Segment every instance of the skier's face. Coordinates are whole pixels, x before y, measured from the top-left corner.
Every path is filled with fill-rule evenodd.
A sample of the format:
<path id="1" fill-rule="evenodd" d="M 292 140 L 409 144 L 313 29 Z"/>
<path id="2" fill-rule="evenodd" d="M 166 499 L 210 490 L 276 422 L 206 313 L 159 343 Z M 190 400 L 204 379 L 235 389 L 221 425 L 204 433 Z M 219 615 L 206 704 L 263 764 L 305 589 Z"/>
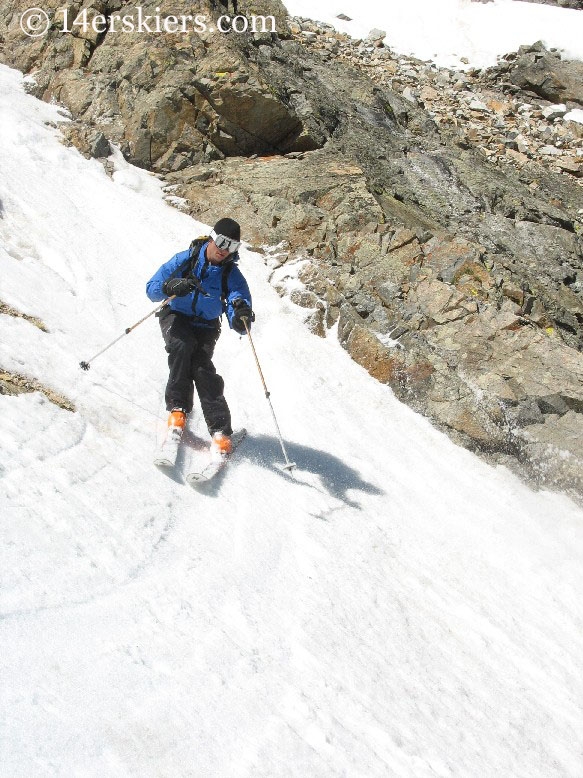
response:
<path id="1" fill-rule="evenodd" d="M 207 258 L 212 264 L 217 264 L 225 260 L 230 254 L 229 250 L 219 249 L 213 240 L 209 241 L 206 251 Z"/>

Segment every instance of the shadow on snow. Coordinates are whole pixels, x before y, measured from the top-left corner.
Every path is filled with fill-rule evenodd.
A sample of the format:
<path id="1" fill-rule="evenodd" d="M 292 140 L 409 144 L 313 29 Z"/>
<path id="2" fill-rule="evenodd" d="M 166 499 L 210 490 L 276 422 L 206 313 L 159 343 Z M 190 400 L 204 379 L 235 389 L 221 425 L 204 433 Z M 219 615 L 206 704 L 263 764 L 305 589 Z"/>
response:
<path id="1" fill-rule="evenodd" d="M 360 508 L 360 504 L 348 496 L 348 491 L 353 490 L 372 495 L 380 495 L 384 493 L 379 487 L 363 479 L 359 472 L 331 453 L 296 443 L 287 443 L 286 448 L 289 459 L 297 465 L 297 469 L 293 471 L 293 476 L 283 469 L 284 463 L 281 447 L 278 438 L 266 435 L 249 435 L 241 445 L 241 457 L 273 472 L 286 479 L 292 480 L 303 486 L 307 486 L 332 497 L 353 508 Z M 312 483 L 304 479 L 305 474 L 317 477 Z"/>
<path id="2" fill-rule="evenodd" d="M 359 472 L 331 453 L 296 443 L 286 443 L 286 449 L 289 457 L 297 466 L 292 475 L 284 467 L 284 460 L 279 440 L 274 436 L 248 434 L 234 455 L 232 462 L 206 483 L 200 483 L 195 489 L 208 496 L 215 497 L 219 495 L 224 480 L 230 469 L 237 466 L 238 462 L 247 461 L 272 472 L 300 487 L 308 487 L 333 498 L 350 507 L 360 509 L 361 505 L 347 494 L 349 490 L 359 491 L 366 494 L 377 495 L 385 494 L 379 487 L 363 479 Z M 185 471 L 189 456 L 188 449 L 194 452 L 208 450 L 208 442 L 187 430 L 183 438 L 184 445 L 180 447 L 175 468 L 160 468 L 169 478 L 177 483 L 184 484 Z"/>

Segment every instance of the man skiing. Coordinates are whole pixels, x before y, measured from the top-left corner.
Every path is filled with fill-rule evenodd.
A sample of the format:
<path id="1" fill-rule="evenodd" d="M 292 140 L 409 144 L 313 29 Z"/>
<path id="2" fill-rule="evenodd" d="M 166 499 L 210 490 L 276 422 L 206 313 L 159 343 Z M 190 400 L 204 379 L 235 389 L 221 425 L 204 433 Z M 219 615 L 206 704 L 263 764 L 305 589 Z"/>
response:
<path id="1" fill-rule="evenodd" d="M 199 398 L 204 418 L 212 439 L 211 450 L 217 454 L 226 455 L 232 452 L 232 432 L 230 411 L 223 393 L 224 381 L 217 373 L 212 360 L 214 349 L 221 330 L 221 314 L 226 313 L 230 328 L 241 335 L 246 334 L 245 323 L 250 327 L 254 317 L 250 292 L 246 281 L 237 264 L 240 244 L 240 225 L 231 218 L 221 218 L 208 236 L 193 241 L 189 249 L 178 253 L 160 267 L 147 284 L 146 291 L 150 301 L 157 302 L 169 297 L 174 298 L 157 314 L 168 355 L 169 376 L 165 393 L 166 408 L 169 412 L 167 445 L 176 449 L 185 426 L 187 414 L 191 413 L 195 386 Z"/>

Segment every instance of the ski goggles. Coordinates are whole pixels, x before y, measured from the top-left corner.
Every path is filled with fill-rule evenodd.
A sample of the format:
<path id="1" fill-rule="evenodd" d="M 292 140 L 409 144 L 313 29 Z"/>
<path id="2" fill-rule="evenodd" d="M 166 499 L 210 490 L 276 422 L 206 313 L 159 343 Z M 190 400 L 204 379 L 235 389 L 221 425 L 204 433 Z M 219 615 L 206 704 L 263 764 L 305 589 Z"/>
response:
<path id="1" fill-rule="evenodd" d="M 227 251 L 230 253 L 234 253 L 240 248 L 241 242 L 216 233 L 214 230 L 211 230 L 210 235 L 211 238 L 215 243 L 218 249 Z"/>

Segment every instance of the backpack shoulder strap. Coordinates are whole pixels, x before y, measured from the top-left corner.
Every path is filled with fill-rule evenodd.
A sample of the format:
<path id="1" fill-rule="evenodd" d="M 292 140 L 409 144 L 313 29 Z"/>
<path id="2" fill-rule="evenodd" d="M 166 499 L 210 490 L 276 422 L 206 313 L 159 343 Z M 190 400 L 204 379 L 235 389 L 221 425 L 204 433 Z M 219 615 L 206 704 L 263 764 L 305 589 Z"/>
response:
<path id="1" fill-rule="evenodd" d="M 233 268 L 236 263 L 236 259 L 232 258 L 223 268 L 222 279 L 222 300 L 223 306 L 226 310 L 227 300 L 229 292 L 228 287 L 228 280 L 231 272 Z"/>
<path id="2" fill-rule="evenodd" d="M 200 250 L 203 244 L 210 240 L 210 236 L 200 236 L 192 241 L 189 247 L 189 258 L 184 267 L 183 274 L 183 278 L 191 274 L 194 276 L 194 272 L 198 261 Z"/>

